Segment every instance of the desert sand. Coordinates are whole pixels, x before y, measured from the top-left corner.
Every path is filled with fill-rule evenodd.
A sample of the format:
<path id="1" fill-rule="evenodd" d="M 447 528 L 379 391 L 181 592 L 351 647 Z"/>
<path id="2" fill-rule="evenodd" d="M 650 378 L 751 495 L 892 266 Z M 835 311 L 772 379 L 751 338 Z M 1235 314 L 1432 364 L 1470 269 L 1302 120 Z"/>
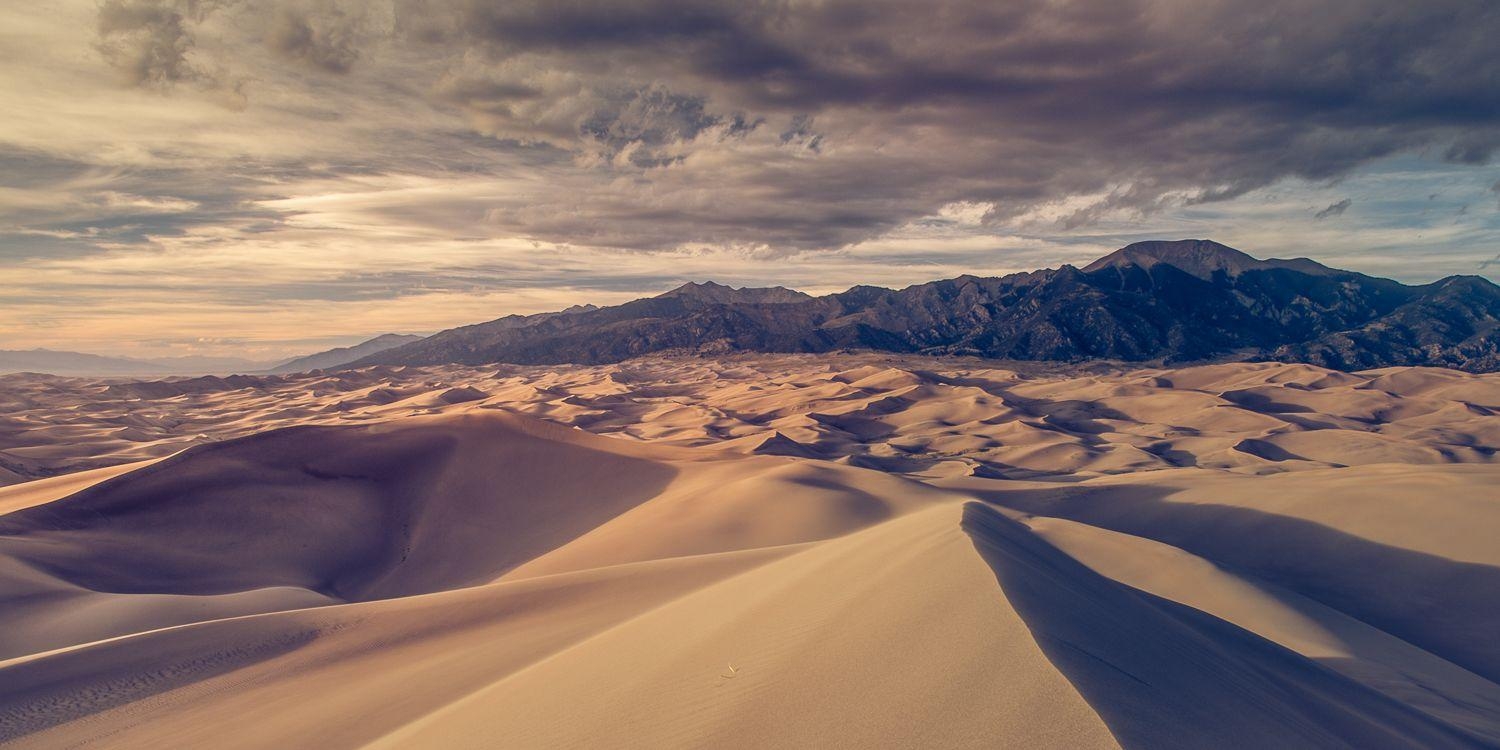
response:
<path id="1" fill-rule="evenodd" d="M 1500 747 L 1500 377 L 1412 367 L 1346 374 L 1303 365 L 1242 363 L 1178 369 L 1044 368 L 963 359 L 764 355 L 716 358 L 658 357 L 599 367 L 382 368 L 268 377 L 119 381 L 17 375 L 0 380 L 0 580 L 0 742 L 12 747 L 416 748 L 687 747 L 1364 748 Z"/>

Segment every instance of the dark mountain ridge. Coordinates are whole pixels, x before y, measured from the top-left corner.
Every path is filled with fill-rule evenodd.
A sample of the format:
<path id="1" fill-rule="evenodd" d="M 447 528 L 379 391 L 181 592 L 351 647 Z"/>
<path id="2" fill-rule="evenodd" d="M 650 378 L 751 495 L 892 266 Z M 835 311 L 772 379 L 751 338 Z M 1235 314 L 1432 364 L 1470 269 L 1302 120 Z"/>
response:
<path id="1" fill-rule="evenodd" d="M 449 330 L 351 362 L 351 368 L 377 364 L 609 363 L 662 350 L 796 352 L 866 349 L 908 353 L 973 355 L 1001 359 L 1069 361 L 1100 359 L 1169 364 L 1220 359 L 1270 359 L 1307 362 L 1340 370 L 1399 365 L 1433 365 L 1477 371 L 1500 370 L 1500 288 L 1481 277 L 1457 276 L 1417 286 L 1324 266 L 1308 259 L 1262 260 L 1209 240 L 1182 240 L 1135 243 L 1079 269 L 1072 266 L 994 277 L 965 276 L 893 290 L 863 285 L 818 298 L 782 288 L 736 289 L 712 283 L 687 285 L 660 295 L 605 308 L 582 307 L 530 316 L 514 316 Z"/>

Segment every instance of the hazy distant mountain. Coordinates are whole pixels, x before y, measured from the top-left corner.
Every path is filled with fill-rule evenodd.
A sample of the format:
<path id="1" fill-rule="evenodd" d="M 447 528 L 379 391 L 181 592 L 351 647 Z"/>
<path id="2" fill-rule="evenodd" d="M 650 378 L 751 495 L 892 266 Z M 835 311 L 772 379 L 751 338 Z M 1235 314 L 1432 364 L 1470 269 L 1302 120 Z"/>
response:
<path id="1" fill-rule="evenodd" d="M 138 358 L 114 357 L 77 352 L 40 349 L 28 350 L 0 350 L 0 373 L 19 372 L 33 372 L 69 376 L 152 376 L 255 372 L 264 369 L 269 363 L 234 357 L 208 356 L 186 356 L 155 358 Z"/>
<path id="2" fill-rule="evenodd" d="M 300 372 L 336 367 L 382 351 L 421 340 L 423 337 L 417 335 L 395 334 L 387 333 L 352 346 L 332 349 L 292 359 L 281 363 L 269 369 L 270 374 L 278 374 Z"/>
<path id="3" fill-rule="evenodd" d="M 94 375 L 157 375 L 169 373 L 171 368 L 141 360 L 65 351 L 39 349 L 29 350 L 0 350 L 0 373 L 17 372 L 34 372 L 61 375 L 89 376 Z"/>
<path id="4" fill-rule="evenodd" d="M 993 278 L 966 276 L 895 290 L 864 286 L 819 298 L 784 289 L 733 289 L 715 284 L 690 284 L 665 294 L 614 306 L 508 318 L 450 330 L 352 362 L 352 366 L 387 364 L 612 362 L 660 350 L 806 352 L 856 348 L 938 354 L 966 354 L 1008 359 L 1074 361 L 1093 359 L 1177 362 L 1230 358 L 1280 359 L 1350 369 L 1395 365 L 1437 365 L 1473 370 L 1500 370 L 1500 288 L 1481 277 L 1452 277 L 1420 287 L 1330 268 L 1307 259 L 1261 260 L 1209 240 L 1134 243 L 1081 269 L 1069 266 Z"/>

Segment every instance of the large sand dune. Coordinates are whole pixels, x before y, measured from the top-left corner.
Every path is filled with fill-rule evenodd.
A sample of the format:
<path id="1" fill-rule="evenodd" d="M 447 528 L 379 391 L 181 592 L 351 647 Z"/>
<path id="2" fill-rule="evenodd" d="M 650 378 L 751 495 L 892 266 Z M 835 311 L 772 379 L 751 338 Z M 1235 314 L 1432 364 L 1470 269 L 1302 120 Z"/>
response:
<path id="1" fill-rule="evenodd" d="M 657 358 L 604 367 L 375 369 L 293 376 L 128 383 L 28 376 L 0 377 L 0 465 L 22 482 L 0 489 L 0 741 L 18 747 L 1021 747 L 1236 748 L 1500 747 L 1500 417 L 1500 378 L 1418 368 L 1346 374 L 1297 365 L 1241 364 L 1175 370 L 1017 371 L 969 360 L 767 356 L 717 360 Z"/>

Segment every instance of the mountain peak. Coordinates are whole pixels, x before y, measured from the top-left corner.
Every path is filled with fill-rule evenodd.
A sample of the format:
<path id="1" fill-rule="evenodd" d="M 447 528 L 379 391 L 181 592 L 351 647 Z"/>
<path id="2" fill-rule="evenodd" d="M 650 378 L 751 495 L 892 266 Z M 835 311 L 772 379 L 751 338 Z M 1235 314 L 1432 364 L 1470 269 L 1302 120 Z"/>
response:
<path id="1" fill-rule="evenodd" d="M 700 282 L 692 281 L 687 282 L 658 296 L 668 296 L 713 294 L 734 291 L 732 287 L 709 280 Z"/>
<path id="2" fill-rule="evenodd" d="M 1238 250 L 1210 240 L 1187 239 L 1172 241 L 1148 241 L 1133 243 L 1095 261 L 1082 269 L 1086 274 L 1110 268 L 1122 268 L 1132 266 L 1149 269 L 1157 265 L 1168 265 L 1204 279 L 1211 279 L 1216 271 L 1223 271 L 1231 276 L 1262 266 L 1264 262 Z"/>
<path id="3" fill-rule="evenodd" d="M 782 287 L 746 288 L 736 288 L 710 281 L 690 282 L 657 296 L 661 298 L 678 297 L 713 303 L 750 303 L 773 304 L 801 302 L 812 298 L 807 294 Z"/>
<path id="4" fill-rule="evenodd" d="M 1110 268 L 1136 267 L 1148 270 L 1157 265 L 1167 265 L 1205 280 L 1212 280 L 1216 272 L 1222 271 L 1229 276 L 1236 276 L 1247 271 L 1277 268 L 1317 275 L 1332 273 L 1332 269 L 1306 258 L 1262 260 L 1233 248 L 1211 240 L 1186 239 L 1145 241 L 1131 244 L 1097 260 L 1082 269 L 1086 274 Z"/>

